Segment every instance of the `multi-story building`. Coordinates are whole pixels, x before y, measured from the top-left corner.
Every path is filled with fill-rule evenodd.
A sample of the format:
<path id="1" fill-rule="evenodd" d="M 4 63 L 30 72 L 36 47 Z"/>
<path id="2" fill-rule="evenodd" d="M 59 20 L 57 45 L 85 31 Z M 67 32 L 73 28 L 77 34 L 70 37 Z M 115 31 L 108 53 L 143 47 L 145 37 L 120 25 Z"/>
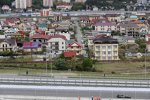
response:
<path id="1" fill-rule="evenodd" d="M 26 9 L 27 8 L 27 4 L 26 0 L 15 0 L 15 6 L 18 10 L 19 8 L 22 9 Z"/>
<path id="2" fill-rule="evenodd" d="M 96 37 L 93 41 L 93 47 L 94 59 L 99 61 L 104 60 L 104 61 L 109 60 L 119 60 L 118 53 L 118 42 L 117 40 L 112 38 L 112 37 L 105 35 L 100 35 Z"/>
<path id="3" fill-rule="evenodd" d="M 27 7 L 31 7 L 32 5 L 32 0 L 15 0 L 15 4 L 17 9 L 26 9 Z"/>
<path id="4" fill-rule="evenodd" d="M 70 3 L 72 1 L 70 0 L 58 0 L 59 2 L 63 2 Z"/>
<path id="5" fill-rule="evenodd" d="M 111 33 L 111 31 L 116 31 L 117 27 L 116 29 L 116 24 L 107 20 L 102 20 L 98 22 L 95 24 L 95 30 L 99 32 L 107 33 Z"/>
<path id="6" fill-rule="evenodd" d="M 71 41 L 68 41 L 67 51 L 77 52 L 76 53 L 76 55 L 82 55 L 83 53 L 83 49 L 82 45 L 75 41 L 69 40 Z"/>
<path id="7" fill-rule="evenodd" d="M 75 0 L 75 2 L 83 3 L 87 1 L 85 0 Z"/>
<path id="8" fill-rule="evenodd" d="M 26 9 L 27 7 L 31 7 L 32 5 L 32 0 L 15 0 L 15 7 L 18 9 Z"/>
<path id="9" fill-rule="evenodd" d="M 32 7 L 32 0 L 26 0 L 27 4 L 27 7 Z"/>
<path id="10" fill-rule="evenodd" d="M 62 54 L 66 49 L 66 37 L 62 35 L 56 34 L 54 35 L 50 35 L 49 40 L 47 42 L 47 49 L 50 54 L 52 57 L 56 57 L 58 55 Z"/>
<path id="11" fill-rule="evenodd" d="M 0 39 L 0 52 L 2 52 L 9 51 L 7 52 L 11 51 L 14 51 L 14 53 L 17 49 L 17 44 L 15 39 L 11 39 L 3 38 L 5 39 Z"/>
<path id="12" fill-rule="evenodd" d="M 43 0 L 43 6 L 46 7 L 52 7 L 53 5 L 53 0 Z"/>

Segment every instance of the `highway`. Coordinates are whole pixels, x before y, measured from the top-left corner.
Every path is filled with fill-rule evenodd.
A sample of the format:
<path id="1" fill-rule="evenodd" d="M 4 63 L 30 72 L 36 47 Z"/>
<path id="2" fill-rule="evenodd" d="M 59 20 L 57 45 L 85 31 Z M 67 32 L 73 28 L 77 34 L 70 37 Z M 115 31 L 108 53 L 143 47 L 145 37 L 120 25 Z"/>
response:
<path id="1" fill-rule="evenodd" d="M 84 79 L 80 78 L 58 78 L 44 77 L 40 77 L 24 76 L 1 76 L 0 79 L 0 84 L 6 84 L 10 85 L 8 84 L 15 85 L 35 85 L 39 86 L 40 85 L 45 86 L 49 85 L 47 86 L 75 86 L 92 87 L 129 87 L 134 88 L 132 87 L 137 88 L 149 88 L 150 90 L 150 81 L 148 80 L 129 80 L 113 79 L 88 79 L 82 78 Z"/>
<path id="2" fill-rule="evenodd" d="M 61 86 L 35 86 L 17 85 L 0 85 L 0 95 L 7 96 L 7 95 L 20 96 L 34 96 L 53 97 L 82 97 L 91 98 L 93 96 L 100 96 L 102 98 L 117 98 L 117 96 L 118 94 L 128 96 L 132 98 L 133 99 L 139 99 L 150 100 L 150 89 L 148 88 L 127 88 L 109 87 L 79 87 Z"/>

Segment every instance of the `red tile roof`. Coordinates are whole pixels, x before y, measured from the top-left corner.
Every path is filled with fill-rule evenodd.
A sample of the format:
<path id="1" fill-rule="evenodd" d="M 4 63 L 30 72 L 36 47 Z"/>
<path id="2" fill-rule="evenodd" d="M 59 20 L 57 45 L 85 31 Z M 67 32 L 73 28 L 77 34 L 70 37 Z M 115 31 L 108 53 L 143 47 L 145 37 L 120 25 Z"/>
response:
<path id="1" fill-rule="evenodd" d="M 68 44 L 68 47 L 72 47 L 72 46 L 74 43 L 78 45 L 80 47 L 82 47 L 82 45 L 75 41 L 70 44 Z"/>
<path id="2" fill-rule="evenodd" d="M 50 36 L 37 33 L 35 34 L 30 38 L 35 39 L 49 39 Z"/>
<path id="3" fill-rule="evenodd" d="M 146 34 L 145 36 L 150 37 L 150 34 Z"/>
<path id="4" fill-rule="evenodd" d="M 30 38 L 34 38 L 35 40 L 35 38 L 40 39 L 38 38 L 43 39 L 47 39 L 48 40 L 54 38 L 61 38 L 65 40 L 67 40 L 65 36 L 63 35 L 56 34 L 52 35 L 47 35 L 43 34 L 45 35 L 37 33 L 35 34 Z"/>
<path id="5" fill-rule="evenodd" d="M 54 34 L 55 35 L 51 35 L 50 34 L 49 39 L 56 38 L 61 38 L 65 40 L 67 40 L 65 36 L 64 35 Z"/>
<path id="6" fill-rule="evenodd" d="M 64 53 L 64 57 L 75 57 L 76 56 L 76 52 L 72 51 L 67 51 L 65 52 Z"/>

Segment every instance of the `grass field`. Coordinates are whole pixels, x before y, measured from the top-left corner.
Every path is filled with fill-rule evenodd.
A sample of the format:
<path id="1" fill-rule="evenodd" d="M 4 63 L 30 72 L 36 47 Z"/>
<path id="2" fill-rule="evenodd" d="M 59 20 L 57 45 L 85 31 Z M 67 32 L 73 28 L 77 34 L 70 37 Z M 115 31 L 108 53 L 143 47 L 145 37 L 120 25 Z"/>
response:
<path id="1" fill-rule="evenodd" d="M 150 62 L 146 62 L 146 63 L 146 67 L 144 65 L 145 63 L 143 62 L 118 62 L 114 63 L 97 63 L 93 66 L 95 67 L 97 71 L 95 72 L 88 72 L 70 71 L 62 71 L 52 70 L 53 75 L 59 77 L 82 77 L 99 78 L 117 78 L 115 77 L 122 78 L 129 78 L 127 79 L 134 78 L 134 79 L 141 78 L 145 78 L 145 72 L 146 72 L 146 78 L 150 78 Z M 46 74 L 46 64 L 37 64 L 36 66 L 34 65 L 21 65 L 25 67 L 22 67 L 24 68 L 16 66 L 15 68 L 14 65 L 10 67 L 7 64 L 7 67 L 0 67 L 0 74 L 13 74 L 26 75 L 26 72 L 28 69 L 29 75 L 40 75 L 38 76 L 45 75 L 51 75 L 51 70 L 49 67 Z M 32 66 L 31 68 L 26 66 Z M 146 69 L 147 70 L 145 71 L 145 67 Z"/>

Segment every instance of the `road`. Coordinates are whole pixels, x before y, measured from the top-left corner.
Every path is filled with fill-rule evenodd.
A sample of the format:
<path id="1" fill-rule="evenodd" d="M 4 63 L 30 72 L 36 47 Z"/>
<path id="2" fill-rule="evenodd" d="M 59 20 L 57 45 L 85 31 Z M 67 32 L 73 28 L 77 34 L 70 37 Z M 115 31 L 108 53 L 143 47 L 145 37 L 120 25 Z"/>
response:
<path id="1" fill-rule="evenodd" d="M 81 29 L 78 22 L 77 21 L 73 21 L 75 22 L 76 30 L 76 38 L 78 43 L 82 44 L 83 41 Z"/>
<path id="2" fill-rule="evenodd" d="M 122 95 L 129 96 L 133 99 L 145 99 L 150 100 L 150 89 L 148 88 L 127 88 L 109 87 L 78 87 L 60 86 L 34 86 L 16 85 L 0 85 L 0 95 L 4 95 L 23 96 L 34 96 L 53 97 L 82 97 L 91 98 L 93 96 L 100 96 L 102 98 L 117 98 L 115 97 L 119 94 Z"/>
<path id="3" fill-rule="evenodd" d="M 148 80 L 129 80 L 113 79 L 90 79 L 82 78 L 84 79 L 80 78 L 58 78 L 44 77 L 40 77 L 24 76 L 17 76 L 13 75 L 15 76 L 0 76 L 0 84 L 8 84 L 17 85 L 15 84 L 20 85 L 41 85 L 46 86 L 46 85 L 63 86 L 80 86 L 89 87 L 87 86 L 94 87 L 127 87 L 144 88 L 149 88 L 150 90 L 150 81 Z"/>

